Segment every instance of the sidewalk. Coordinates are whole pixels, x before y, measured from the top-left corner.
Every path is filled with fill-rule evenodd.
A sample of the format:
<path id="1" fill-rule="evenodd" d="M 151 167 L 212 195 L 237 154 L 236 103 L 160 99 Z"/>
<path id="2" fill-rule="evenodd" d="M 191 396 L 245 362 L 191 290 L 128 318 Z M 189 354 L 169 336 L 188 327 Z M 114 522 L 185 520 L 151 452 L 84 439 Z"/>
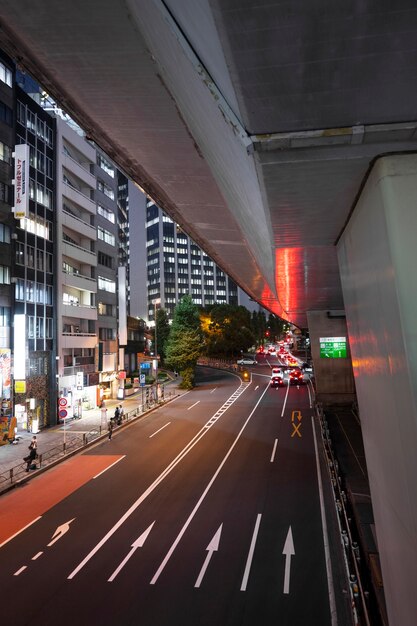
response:
<path id="1" fill-rule="evenodd" d="M 68 446 L 75 438 L 82 439 L 83 435 L 94 431 L 99 432 L 101 427 L 103 435 L 107 434 L 107 426 L 104 422 L 101 409 L 96 408 L 89 410 L 84 410 L 82 418 L 67 420 L 65 424 L 59 424 L 42 430 L 36 434 L 38 445 L 38 454 L 43 455 L 50 450 L 56 447 L 63 448 L 64 440 Z M 26 431 L 18 431 L 19 440 L 17 444 L 8 444 L 0 446 L 0 476 L 17 466 L 26 467 L 23 459 L 28 453 L 28 447 L 33 435 Z M 106 400 L 107 420 L 113 417 L 116 406 L 122 404 L 125 415 L 131 414 L 137 411 L 142 402 L 142 390 L 138 390 L 135 394 L 123 400 Z M 182 392 L 177 388 L 180 380 L 176 379 L 164 384 L 166 401 Z M 25 477 L 36 475 L 36 471 L 30 471 Z M 2 490 L 2 484 L 0 484 L 0 495 Z M 145 415 L 147 410 L 141 414 Z"/>

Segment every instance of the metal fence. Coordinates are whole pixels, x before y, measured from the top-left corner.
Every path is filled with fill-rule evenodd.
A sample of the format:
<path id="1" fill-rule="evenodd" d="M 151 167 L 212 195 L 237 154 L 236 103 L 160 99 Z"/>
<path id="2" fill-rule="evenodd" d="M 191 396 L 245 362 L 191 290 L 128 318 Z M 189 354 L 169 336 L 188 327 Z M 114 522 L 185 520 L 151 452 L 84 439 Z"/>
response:
<path id="1" fill-rule="evenodd" d="M 23 460 L 7 470 L 0 473 L 0 494 L 11 486 L 26 478 L 28 474 L 32 475 L 36 474 L 39 470 L 56 463 L 66 458 L 71 454 L 81 451 L 96 440 L 106 437 L 108 432 L 107 426 L 98 425 L 89 431 L 81 434 L 71 435 L 71 431 L 67 431 L 65 441 L 46 450 L 37 456 L 34 462 L 36 465 L 36 470 L 32 470 L 26 471 L 27 467 L 27 463 Z M 125 412 L 121 424 L 113 424 L 115 432 L 134 419 L 159 406 L 169 401 L 178 394 L 174 391 L 168 391 L 163 388 L 161 396 L 158 400 L 151 394 L 144 398 L 144 403 L 139 405 L 137 408 Z"/>

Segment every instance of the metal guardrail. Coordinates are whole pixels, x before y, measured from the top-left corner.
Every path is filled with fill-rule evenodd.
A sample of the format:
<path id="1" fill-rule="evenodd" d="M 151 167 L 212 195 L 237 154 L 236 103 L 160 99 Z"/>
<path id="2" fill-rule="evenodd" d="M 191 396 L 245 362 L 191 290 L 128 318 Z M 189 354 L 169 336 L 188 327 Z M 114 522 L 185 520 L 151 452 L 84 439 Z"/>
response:
<path id="1" fill-rule="evenodd" d="M 18 483 L 30 475 L 34 475 L 41 469 L 65 459 L 71 454 L 81 451 L 96 440 L 103 438 L 108 435 L 108 430 L 100 425 L 87 432 L 76 435 L 71 435 L 71 432 L 67 430 L 66 439 L 62 444 L 56 445 L 41 453 L 34 461 L 36 464 L 36 470 L 32 470 L 26 471 L 27 464 L 22 458 L 21 462 L 5 471 L 0 474 L 0 494 L 11 486 Z M 164 395 L 158 400 L 150 396 L 145 402 L 134 409 L 125 412 L 121 424 L 114 424 L 113 433 L 134 419 L 161 405 L 165 404 L 175 396 L 175 392 L 164 390 Z"/>
<path id="2" fill-rule="evenodd" d="M 343 488 L 343 481 L 339 471 L 339 465 L 334 453 L 327 420 L 321 403 L 315 403 L 316 413 L 319 420 L 329 474 L 333 488 L 334 503 L 336 510 L 348 581 L 353 621 L 356 626 L 364 625 L 371 626 L 366 599 L 366 594 L 364 590 L 359 567 L 361 556 L 359 545 L 353 538 L 347 506 L 348 502 L 346 492 Z"/>

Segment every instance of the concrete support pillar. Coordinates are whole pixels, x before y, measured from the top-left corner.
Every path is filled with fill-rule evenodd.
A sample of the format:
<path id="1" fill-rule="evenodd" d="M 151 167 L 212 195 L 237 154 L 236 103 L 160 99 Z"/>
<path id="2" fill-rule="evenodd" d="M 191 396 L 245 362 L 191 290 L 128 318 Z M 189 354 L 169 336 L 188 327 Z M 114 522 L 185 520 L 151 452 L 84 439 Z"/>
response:
<path id="1" fill-rule="evenodd" d="M 355 399 L 355 389 L 347 333 L 346 321 L 344 311 L 309 311 L 307 315 L 316 387 L 316 399 L 326 405 L 352 403 Z M 347 353 L 346 357 L 336 358 L 327 357 L 323 355 L 320 346 L 320 340 L 326 338 L 340 338 L 346 338 Z"/>
<path id="2" fill-rule="evenodd" d="M 364 444 L 368 469 L 389 621 L 391 625 L 411 626 L 416 623 L 417 609 L 416 581 L 417 577 L 417 155 L 401 155 L 382 158 L 376 162 L 338 245 L 338 254 Z"/>

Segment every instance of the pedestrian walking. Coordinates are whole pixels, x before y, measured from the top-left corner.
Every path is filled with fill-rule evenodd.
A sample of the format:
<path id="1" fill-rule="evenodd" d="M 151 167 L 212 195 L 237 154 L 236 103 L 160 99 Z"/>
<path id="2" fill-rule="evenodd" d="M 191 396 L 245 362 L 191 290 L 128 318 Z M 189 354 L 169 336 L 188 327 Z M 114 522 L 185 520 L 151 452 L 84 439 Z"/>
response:
<path id="1" fill-rule="evenodd" d="M 117 425 L 121 424 L 120 423 L 120 411 L 119 406 L 116 406 L 116 408 L 114 414 L 114 420 Z"/>
<path id="2" fill-rule="evenodd" d="M 112 438 L 113 426 L 113 422 L 112 418 L 109 422 L 108 429 L 108 439 L 111 440 Z"/>
<path id="3" fill-rule="evenodd" d="M 27 464 L 26 470 L 24 471 L 29 472 L 30 468 L 35 469 L 36 469 L 37 447 L 37 441 L 35 436 L 34 436 L 29 446 L 29 454 L 23 459 Z M 36 466 L 33 468 L 33 464 Z"/>
<path id="4" fill-rule="evenodd" d="M 124 410 L 122 404 L 120 404 L 119 409 L 119 419 L 118 424 L 120 425 L 122 422 L 124 418 Z"/>

